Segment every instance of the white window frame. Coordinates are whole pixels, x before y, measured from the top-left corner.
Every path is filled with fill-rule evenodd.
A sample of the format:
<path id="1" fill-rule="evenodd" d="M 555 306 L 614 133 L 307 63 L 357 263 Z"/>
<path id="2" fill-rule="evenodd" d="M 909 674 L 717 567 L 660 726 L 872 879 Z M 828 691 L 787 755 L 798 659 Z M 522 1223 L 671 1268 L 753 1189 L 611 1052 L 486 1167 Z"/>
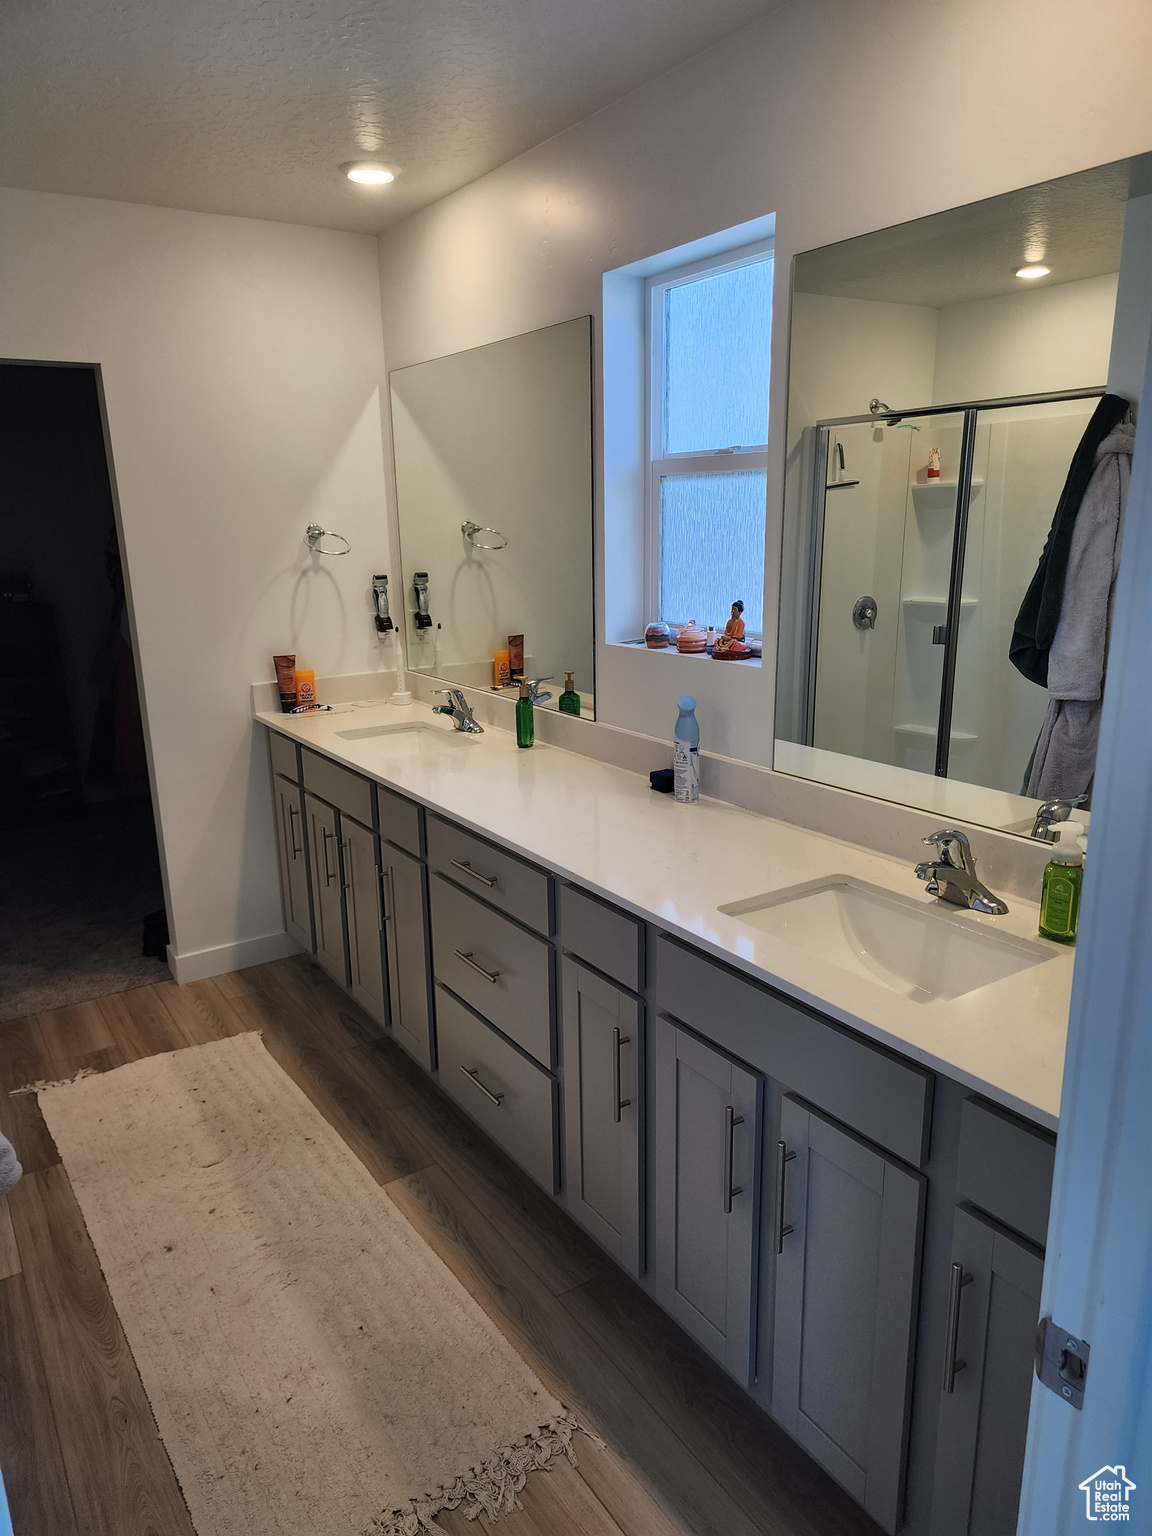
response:
<path id="1" fill-rule="evenodd" d="M 660 480 L 667 475 L 731 473 L 746 471 L 766 471 L 768 419 L 766 410 L 764 443 L 666 456 L 663 451 L 664 353 L 664 298 L 669 289 L 706 276 L 713 276 L 766 259 L 774 262 L 774 238 L 768 238 L 719 255 L 698 260 L 649 277 L 646 281 L 645 310 L 646 335 L 645 340 L 646 371 L 645 384 L 647 426 L 644 537 L 644 613 L 678 625 L 703 616 L 687 614 L 674 619 L 659 612 L 660 584 Z M 760 639 L 759 630 L 748 632 Z"/>

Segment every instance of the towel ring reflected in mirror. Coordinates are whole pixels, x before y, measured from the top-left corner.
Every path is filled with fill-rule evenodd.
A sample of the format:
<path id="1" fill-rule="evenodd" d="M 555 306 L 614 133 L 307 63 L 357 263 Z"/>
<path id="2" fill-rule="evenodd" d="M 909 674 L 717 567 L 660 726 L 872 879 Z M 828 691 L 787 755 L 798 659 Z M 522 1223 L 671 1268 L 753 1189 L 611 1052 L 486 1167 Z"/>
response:
<path id="1" fill-rule="evenodd" d="M 488 550 L 499 550 L 505 548 L 509 541 L 504 534 L 493 528 L 484 527 L 474 522 L 469 521 L 461 524 L 461 530 L 467 540 L 476 548 Z M 480 533 L 490 535 L 501 542 L 487 542 L 476 537 Z"/>
<path id="2" fill-rule="evenodd" d="M 314 553 L 323 555 L 338 556 L 347 554 L 350 550 L 350 542 L 344 536 L 329 530 L 324 529 L 318 524 L 312 523 L 307 526 L 304 541 Z M 344 548 L 324 548 L 321 541 L 326 540 L 338 540 Z"/>

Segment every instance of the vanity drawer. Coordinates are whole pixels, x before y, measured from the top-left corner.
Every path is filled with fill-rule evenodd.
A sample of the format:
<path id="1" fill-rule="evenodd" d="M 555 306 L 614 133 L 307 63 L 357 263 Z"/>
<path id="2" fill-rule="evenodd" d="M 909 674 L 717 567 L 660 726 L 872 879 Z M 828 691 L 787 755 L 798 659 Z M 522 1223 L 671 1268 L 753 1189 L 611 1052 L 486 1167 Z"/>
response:
<path id="1" fill-rule="evenodd" d="M 372 782 L 361 776 L 304 747 L 301 751 L 304 785 L 311 793 L 370 828 L 375 826 Z"/>
<path id="2" fill-rule="evenodd" d="M 434 815 L 429 815 L 427 822 L 428 856 L 431 866 L 468 890 L 508 912 L 526 925 L 546 934 L 550 932 L 549 890 L 551 881 L 545 872 Z"/>
<path id="3" fill-rule="evenodd" d="M 296 743 L 289 740 L 274 730 L 269 730 L 269 745 L 273 772 L 295 783 L 300 783 L 301 779 L 298 758 L 298 748 Z"/>
<path id="4" fill-rule="evenodd" d="M 556 1083 L 546 1072 L 535 1066 L 440 986 L 436 993 L 439 1078 L 442 1087 L 528 1172 L 551 1194 L 556 1193 Z"/>
<path id="5" fill-rule="evenodd" d="M 382 838 L 417 857 L 421 857 L 420 824 L 420 808 L 414 803 L 386 788 L 377 784 L 376 789 L 379 823 L 379 831 Z"/>
<path id="6" fill-rule="evenodd" d="M 560 937 L 563 948 L 636 993 L 643 986 L 643 948 L 644 926 L 640 921 L 621 912 L 574 886 L 563 884 L 560 888 Z"/>
<path id="7" fill-rule="evenodd" d="M 658 1008 L 746 1062 L 787 1085 L 797 1095 L 917 1168 L 927 1161 L 933 1074 L 867 1043 L 847 1029 L 822 1018 L 715 963 L 674 940 L 662 935 L 656 943 L 656 1001 Z"/>
<path id="8" fill-rule="evenodd" d="M 549 945 L 438 876 L 431 883 L 434 975 L 497 1027 L 547 1067 L 553 1064 L 551 1016 L 551 953 Z"/>
<path id="9" fill-rule="evenodd" d="M 1046 1242 L 1055 1153 L 1055 1137 L 986 1101 L 969 1096 L 962 1105 L 957 1178 L 958 1194 L 1043 1248 Z"/>

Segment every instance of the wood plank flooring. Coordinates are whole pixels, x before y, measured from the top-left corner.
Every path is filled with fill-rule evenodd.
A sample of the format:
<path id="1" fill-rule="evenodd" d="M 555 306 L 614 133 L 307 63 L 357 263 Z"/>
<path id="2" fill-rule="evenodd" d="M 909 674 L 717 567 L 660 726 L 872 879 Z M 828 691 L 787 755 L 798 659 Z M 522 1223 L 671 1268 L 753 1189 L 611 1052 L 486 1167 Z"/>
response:
<path id="1" fill-rule="evenodd" d="M 27 1174 L 0 1213 L 0 1465 L 7 1483 L 16 1536 L 191 1536 L 192 1526 L 59 1156 L 34 1101 L 8 1092 L 33 1080 L 67 1077 L 83 1066 L 102 1069 L 258 1028 L 272 1053 L 544 1381 L 605 1443 L 577 1439 L 578 1468 L 565 1462 L 529 1481 L 519 1510 L 499 1522 L 505 1536 L 877 1536 L 879 1528 L 704 1355 L 391 1041 L 370 1042 L 362 1014 L 309 959 L 298 957 L 182 987 L 166 982 L 0 1025 L 0 1127 L 15 1143 Z M 456 1511 L 438 1520 L 448 1536 L 477 1536 L 478 1527 Z"/>

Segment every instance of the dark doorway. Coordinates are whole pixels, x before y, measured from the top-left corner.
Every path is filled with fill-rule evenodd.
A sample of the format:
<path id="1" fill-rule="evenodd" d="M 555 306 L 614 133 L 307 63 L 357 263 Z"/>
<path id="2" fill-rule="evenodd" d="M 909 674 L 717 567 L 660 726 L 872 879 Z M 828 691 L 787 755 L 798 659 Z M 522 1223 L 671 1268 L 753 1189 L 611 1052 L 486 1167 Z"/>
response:
<path id="1" fill-rule="evenodd" d="M 146 757 L 96 374 L 91 367 L 4 363 L 0 368 L 0 1020 L 38 1013 L 167 977 L 156 915 L 164 906 Z M 143 954 L 145 918 L 153 917 L 151 940 L 152 955 Z"/>

